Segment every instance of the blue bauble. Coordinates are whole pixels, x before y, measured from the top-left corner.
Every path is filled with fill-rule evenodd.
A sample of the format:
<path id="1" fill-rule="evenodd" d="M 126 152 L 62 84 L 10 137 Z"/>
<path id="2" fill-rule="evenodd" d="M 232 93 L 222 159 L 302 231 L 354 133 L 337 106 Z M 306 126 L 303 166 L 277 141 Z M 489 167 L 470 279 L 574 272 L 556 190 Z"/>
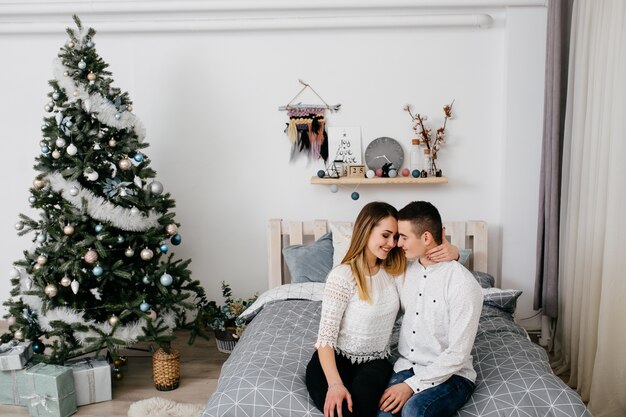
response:
<path id="1" fill-rule="evenodd" d="M 142 312 L 146 312 L 150 309 L 150 305 L 147 302 L 143 301 L 140 305 L 139 307 Z"/>
<path id="2" fill-rule="evenodd" d="M 149 276 L 147 275 L 143 277 L 142 282 L 147 285 L 151 283 L 151 280 Z"/>
<path id="3" fill-rule="evenodd" d="M 421 174 L 420 170 L 418 169 L 414 169 L 412 172 L 412 177 L 417 178 L 419 178 Z"/>
<path id="4" fill-rule="evenodd" d="M 172 244 L 177 246 L 178 245 L 182 242 L 182 238 L 180 234 L 174 234 L 170 240 Z"/>
<path id="5" fill-rule="evenodd" d="M 100 276 L 103 274 L 103 268 L 98 265 L 94 267 L 92 271 L 94 275 L 95 276 L 99 277 Z"/>
<path id="6" fill-rule="evenodd" d="M 159 251 L 160 249 L 161 253 L 165 253 L 164 254 L 168 252 L 169 248 L 167 244 L 162 244 L 159 247 Z"/>
<path id="7" fill-rule="evenodd" d="M 94 44 L 92 41 L 88 41 L 86 44 L 86 47 L 90 49 L 93 48 Z"/>
<path id="8" fill-rule="evenodd" d="M 46 241 L 47 237 L 45 233 L 42 233 L 38 235 L 36 239 L 38 241 L 36 242 L 42 243 Z"/>
<path id="9" fill-rule="evenodd" d="M 351 198 L 354 200 L 358 200 L 360 196 L 358 192 L 354 192 L 351 194 Z"/>
<path id="10" fill-rule="evenodd" d="M 120 243 L 120 244 L 124 242 L 125 240 L 123 236 L 119 235 L 117 239 L 118 243 Z"/>
<path id="11" fill-rule="evenodd" d="M 65 123 L 65 124 L 67 128 L 71 128 L 73 126 L 73 122 L 71 120 L 67 120 Z"/>
<path id="12" fill-rule="evenodd" d="M 317 173 L 318 177 L 323 178 L 325 176 L 326 172 L 323 170 L 319 170 Z"/>
<path id="13" fill-rule="evenodd" d="M 144 158 L 142 154 L 138 153 L 133 158 L 136 162 L 140 163 L 144 161 Z"/>
<path id="14" fill-rule="evenodd" d="M 53 100 L 57 100 L 61 97 L 60 96 L 59 92 L 56 92 L 56 91 L 52 93 L 52 98 Z"/>
<path id="15" fill-rule="evenodd" d="M 34 196 L 30 196 L 28 200 L 31 204 L 34 204 L 36 202 L 36 198 Z"/>
<path id="16" fill-rule="evenodd" d="M 100 233 L 103 229 L 103 225 L 101 224 L 99 224 L 95 226 L 95 229 L 96 233 Z"/>
<path id="17" fill-rule="evenodd" d="M 171 285 L 173 281 L 173 277 L 169 274 L 165 273 L 160 277 L 160 282 L 163 286 L 167 286 Z"/>
<path id="18" fill-rule="evenodd" d="M 50 152 L 50 150 L 48 146 L 42 146 L 41 148 L 41 152 L 44 154 L 46 154 Z"/>
<path id="19" fill-rule="evenodd" d="M 31 346 L 33 352 L 37 354 L 41 354 L 44 352 L 45 348 L 45 344 L 43 343 L 39 340 L 34 340 Z"/>

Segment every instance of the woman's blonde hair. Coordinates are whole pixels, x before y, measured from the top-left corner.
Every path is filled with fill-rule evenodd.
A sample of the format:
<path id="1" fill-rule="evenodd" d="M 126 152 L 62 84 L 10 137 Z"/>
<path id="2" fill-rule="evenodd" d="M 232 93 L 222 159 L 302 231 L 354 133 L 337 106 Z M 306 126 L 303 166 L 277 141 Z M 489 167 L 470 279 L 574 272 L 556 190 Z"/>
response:
<path id="1" fill-rule="evenodd" d="M 394 207 L 387 203 L 381 202 L 373 202 L 365 205 L 357 217 L 353 227 L 353 231 L 351 241 L 347 252 L 342 261 L 342 264 L 346 264 L 350 266 L 355 279 L 358 293 L 360 299 L 371 303 L 371 299 L 365 279 L 366 271 L 368 271 L 368 266 L 366 256 L 366 247 L 372 231 L 384 218 L 391 217 L 397 220 L 398 212 Z M 406 259 L 402 250 L 396 246 L 389 253 L 385 260 L 377 259 L 377 263 L 391 275 L 397 276 L 405 272 L 406 264 Z"/>

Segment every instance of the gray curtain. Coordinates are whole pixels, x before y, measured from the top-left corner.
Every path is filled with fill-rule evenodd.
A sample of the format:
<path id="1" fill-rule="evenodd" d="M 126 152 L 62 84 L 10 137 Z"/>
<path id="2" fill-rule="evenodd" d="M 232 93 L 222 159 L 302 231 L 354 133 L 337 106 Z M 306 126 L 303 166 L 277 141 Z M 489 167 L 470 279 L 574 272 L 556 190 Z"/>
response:
<path id="1" fill-rule="evenodd" d="M 548 7 L 546 61 L 544 104 L 544 117 L 538 219 L 537 264 L 535 281 L 534 310 L 542 309 L 544 315 L 554 318 L 558 317 L 558 272 L 559 236 L 562 159 L 563 135 L 566 106 L 570 31 L 573 0 L 549 0 Z"/>

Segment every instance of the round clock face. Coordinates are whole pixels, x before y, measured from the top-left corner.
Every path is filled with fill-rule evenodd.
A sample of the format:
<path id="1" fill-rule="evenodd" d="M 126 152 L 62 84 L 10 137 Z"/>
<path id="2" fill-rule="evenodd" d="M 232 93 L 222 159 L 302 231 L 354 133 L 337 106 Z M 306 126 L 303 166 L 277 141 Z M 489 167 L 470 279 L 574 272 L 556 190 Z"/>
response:
<path id="1" fill-rule="evenodd" d="M 380 137 L 373 140 L 367 147 L 364 154 L 365 161 L 369 169 L 375 170 L 379 168 L 382 168 L 385 163 L 391 162 L 396 170 L 400 169 L 404 160 L 404 152 L 402 146 L 394 139 L 387 137 Z"/>

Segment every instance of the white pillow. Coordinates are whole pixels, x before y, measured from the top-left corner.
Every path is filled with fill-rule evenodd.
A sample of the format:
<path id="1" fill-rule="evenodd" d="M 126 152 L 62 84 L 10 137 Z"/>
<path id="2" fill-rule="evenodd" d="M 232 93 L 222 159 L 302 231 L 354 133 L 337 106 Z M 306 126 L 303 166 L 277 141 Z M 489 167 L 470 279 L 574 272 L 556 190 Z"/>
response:
<path id="1" fill-rule="evenodd" d="M 348 250 L 352 236 L 353 227 L 351 222 L 329 222 L 329 228 L 332 234 L 333 256 L 333 268 L 341 263 Z"/>
<path id="2" fill-rule="evenodd" d="M 315 301 L 321 301 L 323 297 L 325 283 L 313 282 L 305 282 L 307 283 L 285 284 L 267 291 L 260 295 L 254 303 L 248 307 L 245 311 L 241 313 L 238 319 L 245 320 L 250 320 L 262 309 L 265 304 L 272 301 L 296 299 Z"/>

